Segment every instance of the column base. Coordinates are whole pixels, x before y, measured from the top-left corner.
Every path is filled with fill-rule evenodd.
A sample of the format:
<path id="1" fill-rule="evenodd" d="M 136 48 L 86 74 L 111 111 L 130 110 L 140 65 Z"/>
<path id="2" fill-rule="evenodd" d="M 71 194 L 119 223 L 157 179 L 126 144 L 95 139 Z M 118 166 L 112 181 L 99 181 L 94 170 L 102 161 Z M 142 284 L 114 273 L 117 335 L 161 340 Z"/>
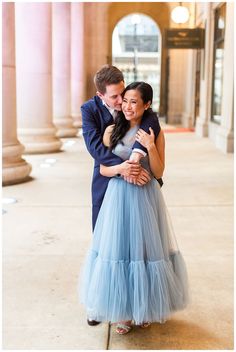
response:
<path id="1" fill-rule="evenodd" d="M 82 119 L 81 115 L 72 114 L 73 122 L 73 126 L 77 128 L 82 128 Z"/>
<path id="2" fill-rule="evenodd" d="M 193 117 L 191 114 L 187 113 L 184 112 L 182 116 L 182 123 L 183 127 L 188 128 L 194 128 Z"/>
<path id="3" fill-rule="evenodd" d="M 11 185 L 21 183 L 30 180 L 29 176 L 32 169 L 32 166 L 23 159 L 22 160 L 21 156 L 24 150 L 24 146 L 18 142 L 17 144 L 11 145 L 3 145 L 3 165 L 2 182 L 3 186 Z"/>
<path id="4" fill-rule="evenodd" d="M 61 117 L 59 118 L 54 118 L 53 121 L 57 129 L 56 136 L 59 138 L 76 137 L 78 132 L 78 129 L 74 127 L 72 117 Z"/>
<path id="5" fill-rule="evenodd" d="M 171 112 L 168 112 L 167 118 L 168 120 L 168 124 L 173 125 L 182 124 L 182 116 L 181 114 L 177 114 L 173 112 L 169 111 Z"/>
<path id="6" fill-rule="evenodd" d="M 56 131 L 57 131 L 55 127 L 48 127 L 44 128 L 38 128 L 18 129 L 18 134 L 20 141 L 24 144 L 25 148 L 24 154 L 42 154 L 59 152 L 62 145 L 62 143 L 56 136 Z"/>
<path id="7" fill-rule="evenodd" d="M 195 132 L 198 137 L 208 137 L 208 132 L 209 128 L 208 123 L 206 120 L 201 119 L 201 117 L 197 117 L 196 121 Z"/>
<path id="8" fill-rule="evenodd" d="M 221 126 L 217 131 L 216 136 L 216 147 L 225 153 L 233 153 L 234 151 L 234 132 L 232 131 L 227 130 L 226 128 Z"/>
<path id="9" fill-rule="evenodd" d="M 56 134 L 57 137 L 60 138 L 77 137 L 78 129 L 76 128 L 58 128 L 58 130 Z"/>

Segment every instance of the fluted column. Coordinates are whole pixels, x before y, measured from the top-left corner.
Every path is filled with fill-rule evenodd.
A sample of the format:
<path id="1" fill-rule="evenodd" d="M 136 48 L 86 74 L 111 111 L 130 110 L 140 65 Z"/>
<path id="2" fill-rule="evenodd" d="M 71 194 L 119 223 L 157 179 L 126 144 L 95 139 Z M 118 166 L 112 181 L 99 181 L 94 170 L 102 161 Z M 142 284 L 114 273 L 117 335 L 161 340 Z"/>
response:
<path id="1" fill-rule="evenodd" d="M 207 25 L 205 31 L 205 39 L 204 58 L 203 56 L 204 63 L 203 67 L 204 71 L 203 76 L 204 74 L 204 79 L 201 79 L 200 84 L 200 98 L 199 115 L 196 119 L 196 123 L 195 132 L 197 136 L 202 137 L 207 137 L 209 132 L 210 110 L 209 102 L 211 99 L 209 92 L 211 92 L 212 76 L 212 58 L 211 60 L 213 49 L 213 35 L 212 31 L 213 29 L 210 24 L 211 12 L 211 4 L 212 3 L 208 2 L 200 5 L 202 6 L 206 17 L 202 20 L 207 21 Z"/>
<path id="2" fill-rule="evenodd" d="M 8 185 L 23 182 L 27 180 L 31 171 L 31 165 L 26 162 L 21 156 L 24 149 L 23 145 L 18 142 L 17 135 L 16 110 L 16 80 L 15 57 L 15 24 L 14 3 L 2 3 L 2 56 L 3 54 L 2 63 L 2 82 L 3 94 L 2 98 L 3 118 L 3 185 Z"/>
<path id="3" fill-rule="evenodd" d="M 230 153 L 234 152 L 234 87 L 234 79 L 233 75 L 234 59 L 234 4 L 227 1 L 226 8 L 226 22 L 225 35 L 224 52 L 224 56 L 223 83 L 222 106 L 222 118 L 221 125 L 217 132 L 216 137 L 216 146 L 221 150 L 226 153 Z"/>
<path id="4" fill-rule="evenodd" d="M 19 138 L 24 143 L 27 153 L 46 153 L 59 151 L 62 144 L 60 140 L 55 136 L 57 131 L 52 121 L 52 35 L 51 12 L 51 3 L 27 3 L 16 3 L 16 55 L 17 77 L 17 111 L 19 127 Z"/>
<path id="5" fill-rule="evenodd" d="M 186 73 L 185 90 L 183 106 L 182 121 L 182 125 L 187 128 L 193 128 L 194 124 L 194 104 L 195 102 L 193 98 L 195 93 L 194 88 L 195 77 L 194 76 L 195 73 L 193 69 L 194 65 L 194 50 L 191 50 L 189 48 L 186 54 L 186 63 L 185 67 Z"/>
<path id="6" fill-rule="evenodd" d="M 76 136 L 78 130 L 73 125 L 73 120 L 71 116 L 71 84 L 70 80 L 71 68 L 71 35 L 71 22 L 70 3 L 53 3 L 53 80 L 53 114 L 54 118 L 53 121 L 58 129 L 57 136 L 62 137 L 67 137 Z"/>
<path id="7" fill-rule="evenodd" d="M 84 101 L 85 97 L 85 83 L 84 79 L 85 75 L 84 50 L 84 4 L 75 2 L 76 3 L 71 3 L 71 114 L 74 121 L 74 126 L 78 127 L 82 127 L 82 121 L 81 116 L 80 107 Z"/>

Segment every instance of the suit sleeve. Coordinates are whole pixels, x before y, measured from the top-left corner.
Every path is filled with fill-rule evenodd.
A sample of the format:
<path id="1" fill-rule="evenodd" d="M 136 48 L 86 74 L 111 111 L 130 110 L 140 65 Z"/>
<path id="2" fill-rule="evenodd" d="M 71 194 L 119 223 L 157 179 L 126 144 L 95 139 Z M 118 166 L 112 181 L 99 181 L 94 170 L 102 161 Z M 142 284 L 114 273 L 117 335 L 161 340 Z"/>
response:
<path id="1" fill-rule="evenodd" d="M 149 128 L 150 126 L 153 130 L 155 135 L 155 139 L 156 139 L 159 133 L 161 128 L 160 127 L 159 120 L 155 113 L 153 112 L 149 113 L 148 110 L 143 117 L 142 120 L 140 127 L 140 128 L 144 130 L 145 132 L 150 133 Z M 142 146 L 139 142 L 136 141 L 133 146 L 133 149 L 140 149 L 146 153 L 148 153 L 147 152 L 146 148 Z"/>
<path id="2" fill-rule="evenodd" d="M 102 135 L 100 127 L 96 121 L 96 117 L 94 112 L 86 106 L 81 106 L 82 120 L 82 124 L 83 136 L 88 151 L 93 158 L 100 164 L 107 166 L 111 166 L 119 164 L 123 162 L 123 160 L 117 156 L 112 153 L 108 148 L 104 146 L 102 139 Z"/>

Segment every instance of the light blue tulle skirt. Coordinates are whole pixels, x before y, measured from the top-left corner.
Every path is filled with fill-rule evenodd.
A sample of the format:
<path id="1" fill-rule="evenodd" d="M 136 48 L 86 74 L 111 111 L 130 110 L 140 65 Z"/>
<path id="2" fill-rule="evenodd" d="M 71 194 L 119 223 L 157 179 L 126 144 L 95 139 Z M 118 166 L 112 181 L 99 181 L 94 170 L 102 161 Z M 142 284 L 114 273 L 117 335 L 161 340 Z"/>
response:
<path id="1" fill-rule="evenodd" d="M 88 319 L 112 323 L 124 320 L 133 320 L 136 325 L 147 321 L 164 323 L 172 313 L 185 308 L 188 302 L 188 278 L 184 260 L 178 248 L 160 186 L 154 178 L 146 185 L 142 187 L 127 183 L 121 178 L 112 178 L 109 183 L 95 227 L 91 247 L 88 252 L 79 280 L 78 285 L 80 300 L 86 307 Z"/>

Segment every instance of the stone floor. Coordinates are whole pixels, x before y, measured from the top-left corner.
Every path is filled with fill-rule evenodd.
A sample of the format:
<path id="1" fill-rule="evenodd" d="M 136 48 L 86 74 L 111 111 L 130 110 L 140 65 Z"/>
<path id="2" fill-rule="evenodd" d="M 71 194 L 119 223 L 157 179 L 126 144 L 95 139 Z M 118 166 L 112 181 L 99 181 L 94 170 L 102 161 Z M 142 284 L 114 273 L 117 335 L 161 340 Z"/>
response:
<path id="1" fill-rule="evenodd" d="M 2 196 L 17 198 L 16 204 L 3 204 L 3 259 L 3 348 L 15 350 L 21 349 L 36 350 L 107 350 L 228 350 L 233 349 L 233 156 L 224 154 L 217 150 L 208 139 L 200 139 L 190 132 L 166 133 L 166 168 L 164 178 L 163 192 L 172 220 L 179 246 L 186 261 L 190 280 L 191 302 L 186 310 L 174 314 L 171 320 L 162 325 L 156 324 L 145 330 L 136 327 L 131 333 L 125 336 L 115 334 L 114 327 L 103 324 L 93 327 L 87 326 L 85 312 L 77 299 L 77 277 L 91 238 L 91 212 L 90 187 L 92 168 L 92 160 L 85 149 L 82 138 L 64 139 L 63 152 L 47 155 L 24 156 L 33 165 L 32 180 L 22 184 L 4 187 Z M 47 158 L 56 158 L 56 162 L 49 168 L 39 166 Z"/>

